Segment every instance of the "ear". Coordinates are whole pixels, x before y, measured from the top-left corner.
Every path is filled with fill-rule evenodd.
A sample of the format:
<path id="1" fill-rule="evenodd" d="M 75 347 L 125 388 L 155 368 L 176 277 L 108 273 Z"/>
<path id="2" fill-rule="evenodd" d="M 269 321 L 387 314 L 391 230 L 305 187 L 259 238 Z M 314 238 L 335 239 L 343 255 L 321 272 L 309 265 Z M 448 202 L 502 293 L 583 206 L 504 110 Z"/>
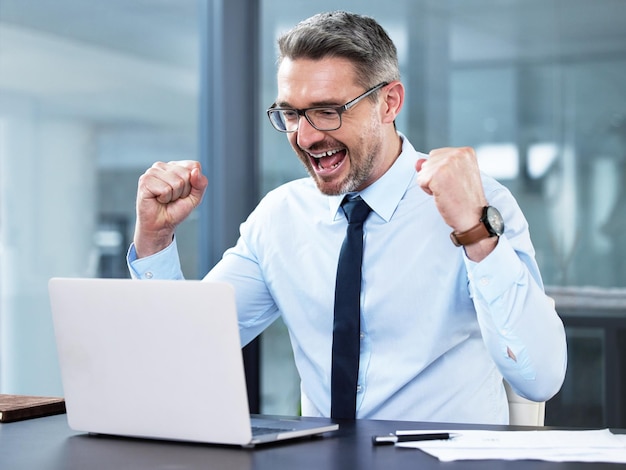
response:
<path id="1" fill-rule="evenodd" d="M 382 102 L 381 106 L 382 120 L 385 123 L 393 123 L 402 108 L 404 100 L 404 87 L 400 81 L 393 81 L 381 90 Z"/>

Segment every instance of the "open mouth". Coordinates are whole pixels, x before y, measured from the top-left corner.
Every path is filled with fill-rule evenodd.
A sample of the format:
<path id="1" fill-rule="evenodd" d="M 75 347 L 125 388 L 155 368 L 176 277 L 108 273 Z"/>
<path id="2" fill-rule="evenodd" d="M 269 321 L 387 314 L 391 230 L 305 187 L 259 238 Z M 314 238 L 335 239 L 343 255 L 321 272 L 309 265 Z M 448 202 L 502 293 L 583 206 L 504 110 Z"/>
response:
<path id="1" fill-rule="evenodd" d="M 347 154 L 345 149 L 334 149 L 318 154 L 309 154 L 314 168 L 319 173 L 331 172 L 337 169 L 342 164 L 345 159 Z"/>

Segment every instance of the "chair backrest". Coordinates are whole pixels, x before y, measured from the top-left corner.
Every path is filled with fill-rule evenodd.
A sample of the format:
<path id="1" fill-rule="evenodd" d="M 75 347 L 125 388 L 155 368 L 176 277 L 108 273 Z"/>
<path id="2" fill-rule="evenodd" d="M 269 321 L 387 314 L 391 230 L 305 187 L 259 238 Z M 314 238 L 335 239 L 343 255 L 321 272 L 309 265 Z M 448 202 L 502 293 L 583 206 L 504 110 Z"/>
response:
<path id="1" fill-rule="evenodd" d="M 509 421 L 510 425 L 540 426 L 544 426 L 545 410 L 545 402 L 536 402 L 523 398 L 515 393 L 509 384 L 505 381 L 504 381 L 509 407 Z"/>

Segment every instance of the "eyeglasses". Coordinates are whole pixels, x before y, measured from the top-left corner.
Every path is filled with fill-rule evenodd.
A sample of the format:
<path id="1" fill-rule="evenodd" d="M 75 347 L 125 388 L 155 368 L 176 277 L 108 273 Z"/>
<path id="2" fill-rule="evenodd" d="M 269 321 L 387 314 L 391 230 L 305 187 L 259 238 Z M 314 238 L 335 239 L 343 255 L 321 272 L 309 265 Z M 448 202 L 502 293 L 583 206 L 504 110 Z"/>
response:
<path id="1" fill-rule="evenodd" d="M 296 132 L 299 128 L 300 116 L 304 116 L 312 127 L 320 131 L 331 131 L 339 129 L 342 124 L 341 116 L 344 112 L 349 110 L 365 98 L 388 84 L 388 82 L 382 82 L 362 94 L 354 99 L 341 106 L 334 107 L 330 106 L 320 107 L 314 107 L 303 109 L 283 108 L 271 106 L 267 111 L 268 116 L 274 128 L 279 131 L 285 133 Z"/>

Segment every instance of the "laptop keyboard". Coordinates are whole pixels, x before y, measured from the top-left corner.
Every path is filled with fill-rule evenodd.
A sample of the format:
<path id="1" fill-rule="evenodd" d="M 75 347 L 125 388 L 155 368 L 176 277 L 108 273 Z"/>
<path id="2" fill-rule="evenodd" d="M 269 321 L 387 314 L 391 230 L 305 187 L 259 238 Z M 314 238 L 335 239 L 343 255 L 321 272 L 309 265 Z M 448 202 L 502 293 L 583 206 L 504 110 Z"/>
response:
<path id="1" fill-rule="evenodd" d="M 295 430 L 292 428 L 286 428 L 270 427 L 256 426 L 252 426 L 252 436 L 258 436 L 268 434 L 273 434 L 285 432 L 289 432 Z"/>

